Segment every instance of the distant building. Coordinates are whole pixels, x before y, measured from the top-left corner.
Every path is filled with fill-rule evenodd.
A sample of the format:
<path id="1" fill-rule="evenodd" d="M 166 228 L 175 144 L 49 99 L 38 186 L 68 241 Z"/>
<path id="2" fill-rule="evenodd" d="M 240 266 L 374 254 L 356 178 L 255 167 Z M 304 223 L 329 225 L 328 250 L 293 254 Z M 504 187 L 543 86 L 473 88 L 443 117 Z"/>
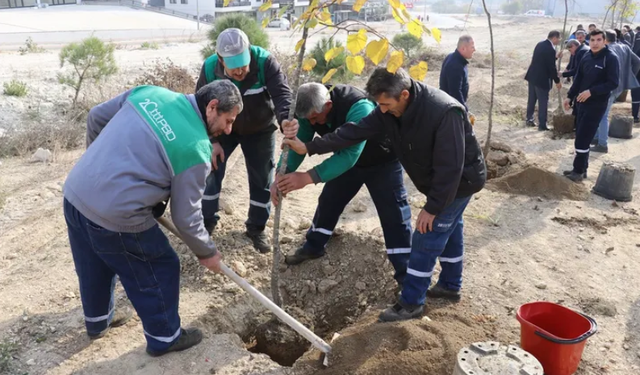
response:
<path id="1" fill-rule="evenodd" d="M 75 4 L 77 3 L 77 0 L 0 0 L 0 9 L 11 8 L 31 7 L 35 7 L 39 4 L 46 4 L 46 6 L 56 5 Z"/>

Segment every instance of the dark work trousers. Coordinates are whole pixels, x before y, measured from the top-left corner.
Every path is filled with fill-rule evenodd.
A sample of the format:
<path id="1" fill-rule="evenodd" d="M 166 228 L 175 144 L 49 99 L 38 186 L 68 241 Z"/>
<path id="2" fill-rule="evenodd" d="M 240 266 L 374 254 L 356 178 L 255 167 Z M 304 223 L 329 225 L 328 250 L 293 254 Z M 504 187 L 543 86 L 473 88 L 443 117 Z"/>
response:
<path id="1" fill-rule="evenodd" d="M 576 154 L 573 165 L 573 171 L 580 174 L 585 173 L 588 168 L 590 145 L 598 129 L 601 120 L 606 113 L 608 102 L 596 103 L 591 103 L 588 101 L 584 103 L 577 103 L 577 125 L 575 143 L 575 150 Z"/>
<path id="2" fill-rule="evenodd" d="M 549 90 L 538 87 L 531 83 L 529 83 L 528 103 L 527 108 L 527 121 L 533 121 L 533 117 L 535 109 L 536 103 L 538 103 L 539 117 L 539 128 L 543 128 L 547 126 L 547 116 L 549 96 Z"/>
<path id="3" fill-rule="evenodd" d="M 636 120 L 640 119 L 639 115 L 640 109 L 640 88 L 636 88 L 631 90 L 632 100 L 632 113 L 634 120 Z"/>
<path id="4" fill-rule="evenodd" d="M 267 132 L 243 136 L 232 134 L 218 137 L 219 144 L 215 144 L 214 147 L 222 147 L 225 155 L 225 162 L 218 161 L 218 170 L 213 169 L 208 177 L 203 199 L 203 215 L 205 222 L 214 222 L 214 227 L 219 219 L 219 199 L 226 168 L 226 163 L 237 146 L 240 145 L 245 159 L 249 182 L 250 204 L 246 224 L 248 232 L 262 232 L 269 218 L 271 206 L 269 189 L 274 177 L 274 154 L 276 137 L 274 129 Z"/>
<path id="5" fill-rule="evenodd" d="M 403 183 L 403 171 L 399 161 L 393 161 L 381 165 L 369 167 L 354 167 L 336 178 L 326 183 L 319 198 L 312 226 L 307 233 L 304 248 L 312 252 L 323 252 L 344 209 L 364 184 L 367 188 L 375 205 L 384 234 L 388 257 L 395 270 L 394 278 L 401 284 L 404 278 L 411 250 L 411 212 L 407 199 L 407 193 Z"/>
<path id="6" fill-rule="evenodd" d="M 404 281 L 401 299 L 406 303 L 412 305 L 424 305 L 427 291 L 430 285 L 435 266 L 438 260 L 441 265 L 441 272 L 439 277 L 438 284 L 445 289 L 459 291 L 462 285 L 462 281 L 464 250 L 464 228 L 463 215 L 471 197 L 465 197 L 456 199 L 443 210 L 433 221 L 433 230 L 422 234 L 417 230 L 414 231 L 412 243 L 413 246 L 407 270 L 407 275 Z"/>
<path id="7" fill-rule="evenodd" d="M 157 351 L 163 351 L 180 338 L 180 318 L 178 314 L 180 267 L 179 259 L 165 235 L 157 225 L 141 233 L 116 233 L 103 228 L 90 221 L 65 199 L 64 204 L 64 212 L 73 259 L 78 278 L 86 328 L 88 333 L 96 334 L 105 330 L 111 322 L 114 312 L 114 288 L 117 275 L 142 323 L 148 348 Z"/>

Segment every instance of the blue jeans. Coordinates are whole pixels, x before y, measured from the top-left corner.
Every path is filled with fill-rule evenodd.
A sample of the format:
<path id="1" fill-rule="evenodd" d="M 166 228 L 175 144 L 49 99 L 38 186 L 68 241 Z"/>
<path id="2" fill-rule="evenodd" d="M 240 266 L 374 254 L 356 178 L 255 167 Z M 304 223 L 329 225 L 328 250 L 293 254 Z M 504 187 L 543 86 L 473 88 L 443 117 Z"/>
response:
<path id="1" fill-rule="evenodd" d="M 340 217 L 346 206 L 361 189 L 362 185 L 366 185 L 376 208 L 384 234 L 388 257 L 395 270 L 395 279 L 401 284 L 405 276 L 411 248 L 411 212 L 407 199 L 407 194 L 403 181 L 403 169 L 398 160 L 380 165 L 369 167 L 354 167 L 333 180 L 326 183 L 319 198 L 312 226 L 307 233 L 304 248 L 310 252 L 323 253 L 326 246 Z"/>
<path id="2" fill-rule="evenodd" d="M 435 219 L 433 223 L 433 230 L 424 234 L 414 231 L 412 243 L 412 249 L 406 276 L 404 280 L 401 299 L 405 304 L 414 305 L 424 305 L 426 298 L 426 293 L 430 285 L 436 262 L 439 258 L 442 269 L 438 282 L 443 288 L 457 291 L 461 289 L 462 283 L 463 259 L 464 250 L 463 237 L 463 213 L 472 197 L 457 198 L 441 212 Z"/>
<path id="3" fill-rule="evenodd" d="M 603 146 L 608 146 L 609 118 L 609 114 L 612 107 L 617 97 L 618 96 L 611 95 L 608 102 L 605 113 L 599 123 L 598 131 L 594 139 L 598 145 Z"/>
<path id="4" fill-rule="evenodd" d="M 240 145 L 244 154 L 248 176 L 250 192 L 250 202 L 248 216 L 246 224 L 248 230 L 254 232 L 262 232 L 270 215 L 271 206 L 269 189 L 274 177 L 274 154 L 276 137 L 275 131 L 271 130 L 267 132 L 243 136 L 232 134 L 218 137 L 219 144 L 214 147 L 222 147 L 225 155 L 225 162 L 218 161 L 218 170 L 213 170 L 207 179 L 202 206 L 204 221 L 216 224 L 219 219 L 219 199 L 226 168 L 226 163 L 235 149 Z"/>
<path id="5" fill-rule="evenodd" d="M 86 328 L 89 334 L 97 334 L 107 329 L 114 315 L 114 287 L 117 274 L 138 315 L 141 319 L 148 348 L 157 351 L 163 351 L 180 338 L 180 318 L 178 314 L 180 266 L 179 260 L 166 237 L 157 225 L 141 233 L 116 233 L 103 228 L 90 221 L 65 199 L 64 204 L 64 211 L 72 254 L 79 283 Z"/>

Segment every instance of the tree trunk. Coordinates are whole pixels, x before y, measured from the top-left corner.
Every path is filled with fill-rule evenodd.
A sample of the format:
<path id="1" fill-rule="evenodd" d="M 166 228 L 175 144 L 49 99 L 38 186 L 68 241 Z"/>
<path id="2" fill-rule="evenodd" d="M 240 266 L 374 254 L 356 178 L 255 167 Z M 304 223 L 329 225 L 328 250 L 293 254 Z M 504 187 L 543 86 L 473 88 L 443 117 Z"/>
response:
<path id="1" fill-rule="evenodd" d="M 491 90 L 489 110 L 488 121 L 487 137 L 486 142 L 484 148 L 484 155 L 486 159 L 490 151 L 490 146 L 492 127 L 492 118 L 494 101 L 495 83 L 495 63 L 494 42 L 492 26 L 491 15 L 488 9 L 486 4 L 486 0 L 482 0 L 483 5 L 485 13 L 487 17 L 490 34 L 490 45 L 492 65 L 491 66 Z"/>
<path id="2" fill-rule="evenodd" d="M 274 218 L 273 231 L 273 260 L 271 278 L 271 289 L 273 302 L 280 307 L 282 306 L 282 300 L 279 289 L 279 269 L 281 253 L 280 248 L 279 233 L 281 213 L 283 201 L 282 193 L 278 190 L 278 199 L 279 203 L 276 207 Z M 294 74 L 294 88 L 299 88 L 301 72 L 305 54 L 309 28 L 305 25 L 302 36 L 304 41 L 299 52 L 296 70 Z M 282 151 L 281 164 L 277 172 L 278 175 L 285 175 L 287 164 L 288 159 L 289 147 L 285 146 Z M 296 92 L 294 92 L 293 100 L 290 109 L 288 119 L 291 120 L 294 118 L 295 110 L 295 104 Z"/>
<path id="3" fill-rule="evenodd" d="M 568 14 L 568 0 L 564 0 L 565 6 L 565 12 L 564 23 L 563 27 L 562 38 L 566 38 L 566 29 Z M 558 113 L 562 113 L 563 111 L 563 105 L 561 89 L 558 89 Z M 562 56 L 558 59 L 557 68 L 558 72 L 562 71 L 561 70 Z M 561 43 L 560 45 L 560 49 L 562 52 L 563 48 L 563 43 Z M 564 42 L 564 40 L 561 41 Z"/>

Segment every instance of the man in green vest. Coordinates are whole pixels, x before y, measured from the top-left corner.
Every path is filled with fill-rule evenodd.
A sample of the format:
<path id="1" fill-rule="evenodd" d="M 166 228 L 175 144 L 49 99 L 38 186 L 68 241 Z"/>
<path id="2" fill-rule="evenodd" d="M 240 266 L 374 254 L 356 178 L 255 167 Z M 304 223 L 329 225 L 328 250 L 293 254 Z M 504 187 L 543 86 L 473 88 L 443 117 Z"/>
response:
<path id="1" fill-rule="evenodd" d="M 133 316 L 130 311 L 114 310 L 114 288 L 117 275 L 141 321 L 147 343 L 146 353 L 156 356 L 189 348 L 202 340 L 202 333 L 196 329 L 182 329 L 178 312 L 180 271 L 179 258 L 155 220 L 155 208 L 171 198 L 171 216 L 183 240 L 199 259 L 200 264 L 219 273 L 221 256 L 204 227 L 201 202 L 207 176 L 210 172 L 212 150 L 209 137 L 230 133 L 234 120 L 243 107 L 242 99 L 236 86 L 227 81 L 217 81 L 203 87 L 194 95 L 179 94 L 156 86 L 137 87 L 93 108 L 87 119 L 87 149 L 69 174 L 64 187 L 64 209 L 71 249 L 78 278 L 87 333 L 91 339 L 102 338 L 110 328 L 125 324 Z"/>
<path id="2" fill-rule="evenodd" d="M 292 98 L 292 92 L 288 85 L 287 80 L 275 58 L 265 49 L 250 44 L 246 34 L 239 29 L 229 28 L 220 33 L 216 43 L 216 53 L 205 60 L 195 89 L 215 80 L 228 80 L 234 83 L 241 92 L 245 110 L 236 119 L 232 133 L 213 138 L 213 170 L 207 181 L 207 185 L 204 195 L 203 210 L 206 229 L 212 233 L 219 219 L 218 214 L 220 193 L 226 167 L 226 161 L 238 145 L 242 148 L 248 173 L 250 198 L 246 234 L 252 241 L 255 248 L 263 253 L 269 252 L 271 248 L 268 238 L 264 231 L 270 212 L 270 187 L 274 177 L 274 155 L 277 124 L 280 123 L 285 137 L 294 138 L 298 129 L 297 121 L 287 121 Z"/>

